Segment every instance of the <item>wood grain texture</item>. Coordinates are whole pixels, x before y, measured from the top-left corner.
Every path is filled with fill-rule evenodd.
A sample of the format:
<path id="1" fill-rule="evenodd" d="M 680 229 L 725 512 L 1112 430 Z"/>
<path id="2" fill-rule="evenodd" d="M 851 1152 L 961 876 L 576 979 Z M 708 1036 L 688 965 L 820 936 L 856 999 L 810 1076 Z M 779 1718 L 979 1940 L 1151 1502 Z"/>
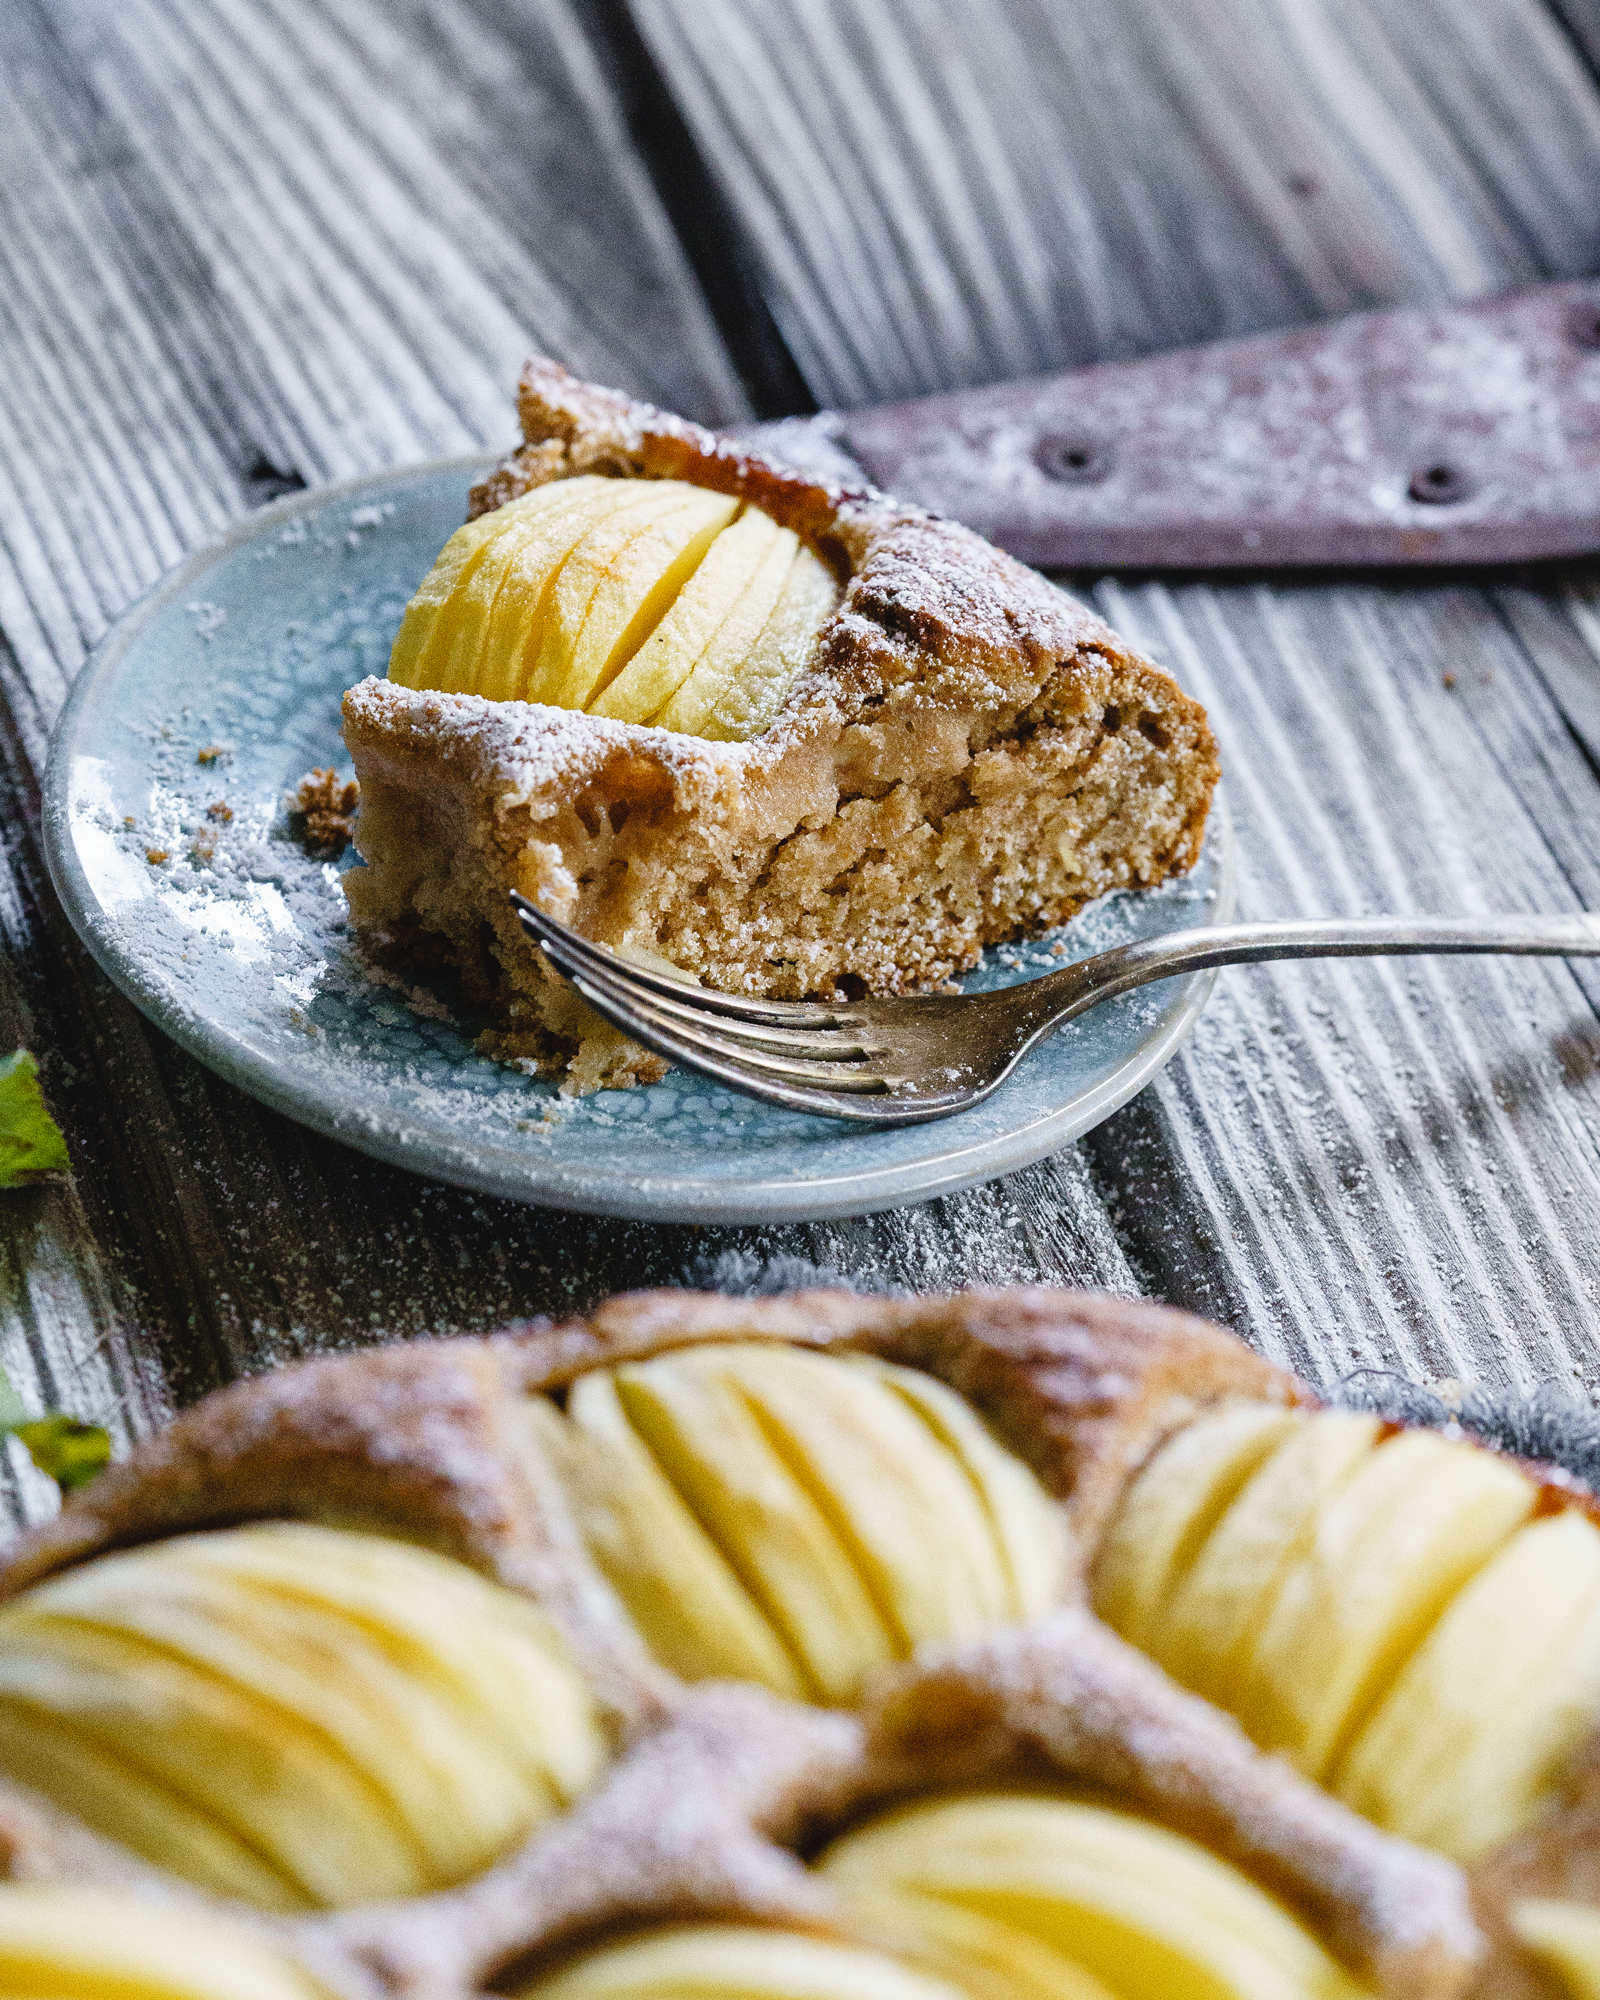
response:
<path id="1" fill-rule="evenodd" d="M 1600 224 L 1592 197 L 1600 169 L 1600 98 L 1578 50 L 1538 0 L 1416 0 L 1001 0 L 976 12 L 959 0 L 861 6 L 854 0 L 632 0 L 634 12 L 766 264 L 770 303 L 819 400 L 846 406 L 1257 329 L 1336 310 L 1481 293 L 1525 276 L 1586 273 L 1600 257 Z"/>
<path id="2" fill-rule="evenodd" d="M 1571 26 L 1531 0 L 1397 6 L 1376 0 L 1004 0 L 974 33 L 953 0 L 869 10 L 838 0 L 633 0 L 640 21 L 767 260 L 769 295 L 820 399 L 848 404 L 1237 331 L 1341 307 L 1447 297 L 1594 267 L 1599 240 L 1600 98 Z M 1522 1385 L 1549 1378 L 1596 1384 L 1596 1142 L 1594 976 L 1575 967 L 1391 963 L 1228 973 L 1193 1042 L 1163 1079 L 1086 1143 L 1115 1225 L 1146 1287 L 1229 1320 L 1263 1347 L 1326 1385 L 1363 1366 Z M 1242 845 L 1246 914 L 1599 907 L 1591 854 L 1600 811 L 1591 746 L 1600 744 L 1600 634 L 1582 591 L 1244 583 L 1227 587 L 1103 584 L 1100 608 L 1205 699 L 1218 725 Z"/>

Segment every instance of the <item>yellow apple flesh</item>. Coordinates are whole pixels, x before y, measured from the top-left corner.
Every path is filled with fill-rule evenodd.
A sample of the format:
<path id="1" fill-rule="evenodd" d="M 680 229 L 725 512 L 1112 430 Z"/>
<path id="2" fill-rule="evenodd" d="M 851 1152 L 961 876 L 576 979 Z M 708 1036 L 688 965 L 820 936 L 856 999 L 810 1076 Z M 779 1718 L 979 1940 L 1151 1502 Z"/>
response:
<path id="1" fill-rule="evenodd" d="M 603 694 L 591 704 L 593 712 L 622 720 L 652 720 L 661 713 L 687 680 L 764 567 L 776 561 L 783 571 L 792 564 L 799 540 L 760 510 L 747 510 L 720 534 L 657 628 Z"/>
<path id="2" fill-rule="evenodd" d="M 687 482 L 585 475 L 547 483 L 456 531 L 407 608 L 392 654 L 389 677 L 404 686 L 585 709 L 610 718 L 727 740 L 747 740 L 769 724 L 810 654 L 817 632 L 837 604 L 839 588 L 826 564 L 762 510 Z"/>
<path id="3" fill-rule="evenodd" d="M 835 1843 L 816 1864 L 823 1875 L 868 1924 L 890 1896 L 900 1924 L 914 1924 L 919 1903 L 936 1903 L 977 1915 L 1088 1973 L 1121 2000 L 1170 2000 L 1179 1995 L 1235 2000 L 1314 1995 L 1349 2000 L 1361 1989 L 1294 1917 L 1243 1875 L 1185 1837 L 1105 1806 L 1043 1795 L 994 1793 L 949 1798 L 904 1806 Z M 928 1948 L 945 1976 L 959 1983 L 960 1934 L 931 1928 Z"/>
<path id="4" fill-rule="evenodd" d="M 1375 1446 L 1379 1426 L 1375 1418 L 1326 1412 L 1293 1428 L 1227 1506 L 1167 1601 L 1154 1648 L 1155 1657 L 1183 1684 L 1229 1707 L 1236 1681 L 1280 1578 L 1314 1533 L 1320 1510 Z"/>
<path id="5" fill-rule="evenodd" d="M 1106 1534 L 1096 1560 L 1094 1592 L 1097 1613 L 1132 1644 L 1154 1651 L 1169 1598 L 1229 1505 L 1270 1454 L 1305 1420 L 1300 1414 L 1257 1404 L 1242 1404 L 1196 1419 L 1163 1445 L 1132 1481 Z"/>
<path id="6" fill-rule="evenodd" d="M 802 546 L 797 552 L 773 610 L 752 647 L 713 700 L 698 732 L 710 740 L 746 741 L 762 733 L 774 719 L 811 653 L 817 633 L 838 602 L 838 588 L 830 570 L 811 550 Z M 663 726 L 672 726 L 663 715 Z"/>
<path id="7" fill-rule="evenodd" d="M 930 1639 L 953 1638 L 1037 1614 L 1059 1599 L 1065 1563 L 1062 1517 L 1033 1474 L 998 1441 L 959 1397 L 930 1378 L 865 1357 L 840 1358 L 756 1343 L 702 1347 L 585 1376 L 573 1387 L 564 1416 L 547 1405 L 536 1420 L 561 1475 L 586 1542 L 657 1657 L 687 1677 L 734 1676 L 832 1703 L 855 1699 L 866 1676 Z"/>
<path id="8" fill-rule="evenodd" d="M 20 2000 L 330 2000 L 325 1990 L 257 1936 L 211 1913 L 141 1900 L 127 1891 L 56 1884 L 0 1884 L 0 1994 Z"/>
<path id="9" fill-rule="evenodd" d="M 1348 1803 L 1397 1833 L 1464 1861 L 1474 1860 L 1523 1828 L 1562 1791 L 1577 1753 L 1600 1721 L 1600 1528 L 1571 1510 L 1526 1524 L 1455 1598 L 1398 1675 L 1333 1776 L 1333 1788 Z"/>
<path id="10" fill-rule="evenodd" d="M 1530 1481 L 1510 1463 L 1429 1432 L 1409 1432 L 1388 1439 L 1359 1464 L 1353 1477 L 1321 1508 L 1310 1541 L 1289 1568 L 1251 1641 L 1248 1663 L 1233 1699 L 1234 1712 L 1262 1747 L 1284 1751 L 1307 1775 L 1324 1782 L 1356 1729 L 1457 1593 L 1492 1559 L 1530 1515 L 1536 1498 Z"/>
<path id="11" fill-rule="evenodd" d="M 593 1951 L 551 1976 L 518 1989 L 519 2000 L 965 2000 L 960 1989 L 911 1970 L 886 1955 L 851 1945 L 794 1933 L 728 1924 L 668 1928 Z"/>
<path id="12" fill-rule="evenodd" d="M 192 1536 L 101 1558 L 31 1591 L 0 1611 L 0 1767 L 106 1834 L 202 1886 L 278 1909 L 333 1906 L 441 1888 L 482 1868 L 589 1784 L 605 1755 L 590 1699 L 543 1616 L 522 1599 L 443 1557 L 374 1537 L 285 1523 Z"/>
<path id="13" fill-rule="evenodd" d="M 1383 1436 L 1372 1417 L 1234 1408 L 1195 1421 L 1167 1443 L 1131 1481 L 1097 1559 L 1094 1600 L 1103 1617 L 1185 1684 L 1229 1709 L 1255 1738 L 1387 1829 L 1469 1861 L 1520 1830 L 1558 1793 L 1580 1747 L 1600 1724 L 1600 1531 L 1576 1510 L 1534 1521 L 1538 1490 L 1515 1463 L 1458 1439 L 1419 1430 Z"/>
<path id="14" fill-rule="evenodd" d="M 1600 1908 L 1554 1899 L 1526 1899 L 1514 1905 L 1510 1915 L 1511 1928 L 1531 1954 L 1552 1973 L 1571 2000 L 1600 2000 Z"/>
<path id="15" fill-rule="evenodd" d="M 754 651 L 771 617 L 801 551 L 797 536 L 778 528 L 765 547 L 746 586 L 730 607 L 684 682 L 659 712 L 660 726 L 689 734 L 706 734 L 705 725 L 719 698 Z"/>

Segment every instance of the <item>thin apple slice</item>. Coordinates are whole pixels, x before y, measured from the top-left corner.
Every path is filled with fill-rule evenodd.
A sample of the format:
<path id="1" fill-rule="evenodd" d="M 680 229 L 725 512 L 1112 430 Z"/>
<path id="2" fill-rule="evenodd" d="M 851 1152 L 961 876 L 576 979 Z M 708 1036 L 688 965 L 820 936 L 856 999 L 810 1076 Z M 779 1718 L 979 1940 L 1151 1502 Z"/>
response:
<path id="1" fill-rule="evenodd" d="M 848 1901 L 851 1918 L 871 1939 L 922 1970 L 949 1981 L 972 2000 L 1118 2000 L 1112 1988 L 1038 1938 L 1000 1921 L 932 1895 L 881 1889 L 853 1884 Z"/>
<path id="2" fill-rule="evenodd" d="M 687 734 L 700 734 L 717 703 L 757 643 L 779 601 L 786 582 L 802 552 L 797 536 L 780 528 L 769 541 L 749 581 L 718 626 L 687 678 L 652 719 L 658 726 Z"/>
<path id="3" fill-rule="evenodd" d="M 1133 1645 L 1152 1651 L 1169 1596 L 1190 1567 L 1222 1515 L 1269 1456 L 1308 1420 L 1305 1413 L 1245 1402 L 1194 1419 L 1160 1447 L 1130 1483 L 1095 1561 L 1094 1596 L 1097 1614 Z"/>
<path id="4" fill-rule="evenodd" d="M 46 1733 L 80 1738 L 210 1818 L 320 1903 L 441 1888 L 484 1866 L 588 1783 L 606 1754 L 591 1700 L 542 1613 L 512 1593 L 445 1558 L 392 1541 L 301 1524 L 272 1524 L 183 1537 L 99 1559 L 34 1589 L 0 1612 L 0 1711 L 51 1715 Z M 182 1873 L 184 1856 L 165 1847 L 150 1856 Z"/>
<path id="5" fill-rule="evenodd" d="M 471 691 L 496 700 L 521 700 L 537 659 L 546 614 L 557 574 L 579 540 L 600 521 L 631 506 L 638 496 L 638 483 L 616 478 L 585 476 L 555 483 L 563 490 L 561 501 L 536 516 L 509 542 L 487 621 L 479 625 L 479 664 Z M 477 581 L 475 577 L 466 594 L 470 598 Z"/>
<path id="6" fill-rule="evenodd" d="M 720 628 L 774 549 L 786 545 L 792 556 L 799 543 L 761 510 L 748 506 L 734 522 L 719 533 L 701 563 L 659 625 L 608 686 L 590 704 L 591 712 L 619 720 L 643 723 L 656 716 L 690 676 Z"/>
<path id="7" fill-rule="evenodd" d="M 1291 1914 L 1236 1870 L 1183 1836 L 1107 1807 L 1044 1795 L 981 1794 L 904 1807 L 836 1843 L 817 1864 L 849 1903 L 855 1891 L 908 1893 L 952 1903 L 1036 1939 L 1100 1979 L 1124 2000 L 1169 2000 L 1175 1993 L 1280 2000 L 1354 2000 L 1359 1988 Z"/>
<path id="8" fill-rule="evenodd" d="M 906 1403 L 870 1375 L 829 1358 L 778 1346 L 753 1345 L 706 1350 L 692 1358 L 719 1382 L 743 1395 L 785 1463 L 805 1488 L 846 1549 L 892 1634 L 897 1653 L 908 1654 L 924 1639 L 973 1635 L 1013 1616 L 1009 1575 L 997 1548 L 989 1517 L 963 1468 Z"/>
<path id="9" fill-rule="evenodd" d="M 1537 1898 L 1518 1901 L 1510 1912 L 1510 1926 L 1528 1950 L 1554 1973 L 1571 2000 L 1600 2000 L 1600 1908 L 1562 1900 Z"/>
<path id="10" fill-rule="evenodd" d="M 59 2000 L 326 2000 L 325 1993 L 261 1937 L 208 1912 L 148 1901 L 124 1890 L 54 1883 L 6 1883 L 0 1886 L 0 1992 Z"/>
<path id="11" fill-rule="evenodd" d="M 706 714 L 698 733 L 711 740 L 746 742 L 770 726 L 811 654 L 818 632 L 837 607 L 841 592 L 831 569 L 809 549 L 800 547 L 774 608 L 758 636 Z"/>
<path id="12" fill-rule="evenodd" d="M 521 2000 L 965 2000 L 959 1989 L 904 1967 L 885 1955 L 859 1947 L 793 1933 L 728 1924 L 675 1927 L 627 1940 L 584 1956 L 551 1977 L 520 1989 Z"/>
<path id="13" fill-rule="evenodd" d="M 445 1557 L 387 1538 L 291 1523 L 272 1523 L 183 1539 L 185 1566 L 214 1565 L 243 1586 L 336 1615 L 374 1638 L 408 1676 L 478 1735 L 504 1763 L 568 1804 L 589 1787 L 607 1754 L 591 1698 L 546 1615 L 532 1604 Z"/>
<path id="14" fill-rule="evenodd" d="M 676 482 L 637 482 L 647 494 L 640 504 L 608 518 L 582 537 L 560 567 L 546 612 L 537 667 L 529 677 L 529 698 L 580 709 L 606 687 L 655 628 L 739 505 L 736 499 Z"/>
<path id="15" fill-rule="evenodd" d="M 1323 1781 L 1352 1733 L 1456 1593 L 1501 1549 L 1531 1514 L 1537 1495 L 1531 1481 L 1512 1464 L 1462 1442 L 1415 1430 L 1394 1436 L 1374 1450 L 1320 1512 L 1308 1544 L 1287 1569 L 1249 1649 L 1248 1667 L 1228 1698 L 1234 1714 L 1264 1748 L 1284 1750 L 1305 1774 Z"/>
<path id="16" fill-rule="evenodd" d="M 1068 1554 L 1064 1513 L 1027 1465 L 996 1438 L 970 1404 L 946 1384 L 915 1369 L 904 1368 L 867 1356 L 852 1356 L 848 1362 L 871 1372 L 911 1407 L 966 1472 L 988 1516 L 997 1551 L 1008 1575 L 1011 1615 L 1021 1620 L 1039 1616 L 1061 1602 Z"/>
<path id="17" fill-rule="evenodd" d="M 82 1737 L 58 1704 L 43 1711 L 0 1690 L 0 1771 L 59 1804 L 89 1828 L 211 1894 L 237 1899 L 265 1911 L 292 1915 L 316 1909 L 317 1903 L 301 1884 L 243 1838 L 211 1817 L 202 1806 L 168 1788 L 147 1770 Z"/>
<path id="18" fill-rule="evenodd" d="M 510 527 L 562 504 L 576 482 L 563 482 L 539 488 L 455 530 L 407 606 L 391 654 L 387 677 L 403 686 L 447 690 L 441 678 L 456 653 L 457 610 L 462 596 L 486 560 L 499 572 L 493 554 Z"/>
<path id="19" fill-rule="evenodd" d="M 1282 1575 L 1309 1542 L 1322 1511 L 1374 1447 L 1380 1426 L 1376 1417 L 1325 1411 L 1295 1427 L 1248 1481 L 1217 1522 L 1171 1596 L 1148 1650 L 1180 1682 L 1226 1707 L 1253 1640 Z"/>
<path id="20" fill-rule="evenodd" d="M 301 1718 L 271 1710 L 182 1660 L 119 1636 L 60 1625 L 26 1634 L 0 1652 L 0 1704 L 47 1733 L 56 1717 L 64 1732 L 104 1747 L 126 1764 L 149 1772 L 161 1788 L 178 1794 L 265 1857 L 317 1904 L 338 1905 L 417 1892 L 427 1885 L 417 1846 L 366 1778 Z M 51 1789 L 46 1793 L 71 1810 L 77 1803 Z"/>
<path id="21" fill-rule="evenodd" d="M 1600 1529 L 1573 1510 L 1526 1524 L 1458 1595 L 1405 1666 L 1332 1777 L 1336 1795 L 1387 1828 L 1465 1863 L 1517 1833 L 1559 1794 L 1578 1750 L 1600 1721 Z"/>
<path id="22" fill-rule="evenodd" d="M 853 1700 L 867 1674 L 897 1657 L 898 1648 L 846 1550 L 814 1499 L 780 1456 L 743 1397 L 704 1366 L 705 1349 L 616 1369 L 617 1389 L 628 1420 L 801 1664 L 813 1693 L 829 1703 Z"/>
<path id="23" fill-rule="evenodd" d="M 115 1606 L 99 1605 L 84 1619 L 84 1629 L 175 1655 L 257 1707 L 253 1738 L 238 1745 L 235 1796 L 247 1813 L 263 1747 L 275 1741 L 279 1715 L 291 1716 L 339 1753 L 370 1788 L 421 1855 L 421 1884 L 442 1887 L 484 1867 L 561 1803 L 543 1775 L 516 1769 L 472 1728 L 471 1719 L 439 1699 L 352 1622 L 283 1599 L 271 1604 L 225 1577 L 184 1576 L 169 1568 L 125 1581 L 144 1586 Z"/>
<path id="24" fill-rule="evenodd" d="M 724 1678 L 752 1681 L 803 1700 L 807 1687 L 778 1634 L 628 1423 L 609 1373 L 600 1371 L 581 1377 L 571 1392 L 565 1417 L 543 1398 L 529 1404 L 529 1419 L 551 1457 L 590 1553 L 617 1592 L 645 1643 L 660 1662 L 689 1681 Z"/>

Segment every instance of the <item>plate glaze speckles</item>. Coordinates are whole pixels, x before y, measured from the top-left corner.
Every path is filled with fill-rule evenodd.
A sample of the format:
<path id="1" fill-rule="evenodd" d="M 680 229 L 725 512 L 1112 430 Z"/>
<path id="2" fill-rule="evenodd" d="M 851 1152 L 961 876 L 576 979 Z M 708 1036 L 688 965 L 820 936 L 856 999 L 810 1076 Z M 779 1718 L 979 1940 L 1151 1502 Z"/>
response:
<path id="1" fill-rule="evenodd" d="M 551 1084 L 476 1055 L 473 1021 L 455 1018 L 437 993 L 369 975 L 351 949 L 338 866 L 308 859 L 287 836 L 283 799 L 309 767 L 342 763 L 338 709 L 344 688 L 383 667 L 403 605 L 464 513 L 466 490 L 485 462 L 474 458 L 387 474 L 269 507 L 175 572 L 116 625 L 85 667 L 58 726 L 46 782 L 46 839 L 53 876 L 74 924 L 108 974 L 156 1024 L 223 1076 L 313 1128 L 385 1159 L 468 1187 L 568 1208 L 658 1220 L 772 1222 L 859 1213 L 954 1190 L 1033 1162 L 1110 1115 L 1170 1057 L 1204 1005 L 1210 977 L 1168 982 L 1110 1004 L 1054 1037 L 996 1097 L 951 1121 L 869 1133 L 759 1105 L 679 1069 L 654 1087 L 564 1099 Z M 1221 810 L 1192 876 L 1150 894 L 1107 897 L 1057 934 L 991 953 L 969 985 L 1005 984 L 1122 941 L 1230 916 L 1233 898 L 1230 840 Z"/>

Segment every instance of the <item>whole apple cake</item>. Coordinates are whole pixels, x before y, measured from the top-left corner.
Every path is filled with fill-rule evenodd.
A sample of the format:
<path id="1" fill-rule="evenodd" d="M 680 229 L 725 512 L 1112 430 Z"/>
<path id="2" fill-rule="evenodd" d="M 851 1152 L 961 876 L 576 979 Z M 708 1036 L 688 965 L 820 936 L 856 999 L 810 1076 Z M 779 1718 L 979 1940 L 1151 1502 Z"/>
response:
<path id="1" fill-rule="evenodd" d="M 1593 1777 L 1600 1734 L 1600 1526 L 1587 1488 L 1463 1438 L 1332 1409 L 1217 1327 L 1166 1309 L 1039 1289 L 896 1301 L 823 1290 L 754 1302 L 672 1291 L 611 1300 L 583 1320 L 312 1361 L 213 1395 L 76 1494 L 5 1556 L 0 1584 L 0 1993 L 86 2000 L 670 2000 L 1452 2000 L 1549 2000 L 1600 1980 L 1600 1850 Z"/>
<path id="2" fill-rule="evenodd" d="M 520 382 L 523 446 L 473 495 L 473 519 L 452 538 L 406 612 L 387 679 L 366 679 L 346 695 L 343 726 L 362 789 L 356 844 L 365 866 L 345 878 L 353 919 L 367 950 L 396 968 L 449 970 L 494 1023 L 482 1042 L 490 1053 L 565 1073 L 576 1089 L 651 1078 L 665 1065 L 598 1020 L 526 941 L 507 898 L 516 889 L 595 940 L 723 989 L 781 997 L 904 992 L 945 982 L 993 943 L 1061 923 L 1094 896 L 1157 884 L 1196 860 L 1219 767 L 1202 708 L 1080 605 L 967 530 L 877 493 L 823 487 L 690 424 L 533 360 Z"/>

